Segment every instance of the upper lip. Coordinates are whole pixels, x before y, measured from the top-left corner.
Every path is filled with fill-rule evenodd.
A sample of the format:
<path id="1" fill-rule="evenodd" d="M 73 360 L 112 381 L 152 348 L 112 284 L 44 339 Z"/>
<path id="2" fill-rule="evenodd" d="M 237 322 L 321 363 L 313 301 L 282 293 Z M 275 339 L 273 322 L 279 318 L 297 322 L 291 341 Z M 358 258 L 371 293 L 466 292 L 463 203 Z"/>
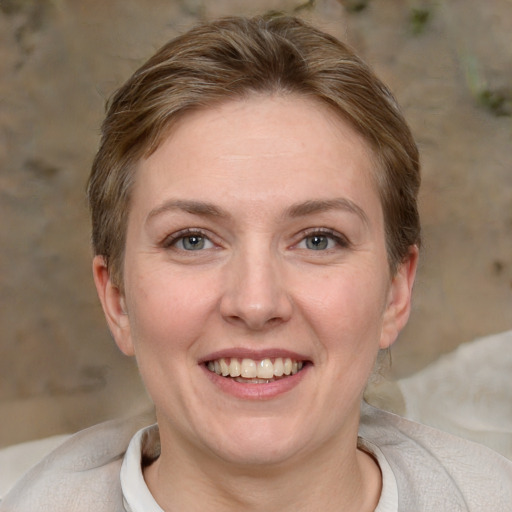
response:
<path id="1" fill-rule="evenodd" d="M 280 358 L 289 358 L 298 361 L 311 361 L 308 357 L 303 354 L 288 350 L 275 348 L 261 349 L 256 350 L 239 347 L 235 348 L 229 348 L 213 352 L 199 359 L 199 365 L 210 361 L 214 361 L 223 358 L 227 358 L 250 359 L 258 361 L 265 359 Z"/>

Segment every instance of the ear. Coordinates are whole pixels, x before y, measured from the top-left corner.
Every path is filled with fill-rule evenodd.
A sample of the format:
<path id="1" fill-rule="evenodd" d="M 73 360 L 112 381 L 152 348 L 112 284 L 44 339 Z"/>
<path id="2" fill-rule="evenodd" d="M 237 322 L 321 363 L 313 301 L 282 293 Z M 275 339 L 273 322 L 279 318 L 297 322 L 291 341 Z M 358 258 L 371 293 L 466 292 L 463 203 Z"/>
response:
<path id="1" fill-rule="evenodd" d="M 113 337 L 120 350 L 126 355 L 130 356 L 134 356 L 134 347 L 132 342 L 130 325 L 128 315 L 126 311 L 125 299 L 118 286 L 113 283 L 103 256 L 95 256 L 93 260 L 93 272 L 94 280 L 99 298 L 110 330 Z"/>
<path id="2" fill-rule="evenodd" d="M 400 265 L 392 279 L 388 295 L 388 301 L 383 320 L 383 326 L 379 345 L 380 349 L 387 349 L 392 345 L 407 322 L 410 314 L 412 290 L 415 278 L 418 262 L 419 252 L 417 246 L 412 246 L 408 256 Z"/>

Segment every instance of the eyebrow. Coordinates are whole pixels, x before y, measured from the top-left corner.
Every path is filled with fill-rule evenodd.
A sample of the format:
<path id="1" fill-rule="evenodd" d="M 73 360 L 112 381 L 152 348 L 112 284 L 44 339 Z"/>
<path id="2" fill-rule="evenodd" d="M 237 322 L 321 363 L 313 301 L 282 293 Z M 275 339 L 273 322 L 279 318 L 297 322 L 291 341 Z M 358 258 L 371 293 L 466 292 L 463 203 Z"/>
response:
<path id="1" fill-rule="evenodd" d="M 342 210 L 356 215 L 367 225 L 369 224 L 369 220 L 364 210 L 352 201 L 346 198 L 334 198 L 336 199 L 316 200 L 311 200 L 293 205 L 287 210 L 286 215 L 293 218 L 300 217 L 332 210 Z"/>
<path id="2" fill-rule="evenodd" d="M 364 210 L 352 201 L 346 198 L 334 198 L 336 199 L 314 200 L 310 200 L 292 205 L 284 212 L 283 218 L 289 217 L 294 218 L 301 217 L 333 210 L 342 210 L 357 215 L 368 226 L 369 220 Z M 230 217 L 229 213 L 212 203 L 200 201 L 175 199 L 166 201 L 164 203 L 150 211 L 145 222 L 149 222 L 155 217 L 163 213 L 178 210 L 195 215 L 220 218 L 226 218 Z"/>
<path id="3" fill-rule="evenodd" d="M 184 211 L 193 215 L 226 218 L 230 215 L 229 214 L 214 204 L 206 202 L 189 200 L 169 200 L 150 211 L 146 219 L 146 223 L 155 217 L 163 213 L 178 210 Z"/>

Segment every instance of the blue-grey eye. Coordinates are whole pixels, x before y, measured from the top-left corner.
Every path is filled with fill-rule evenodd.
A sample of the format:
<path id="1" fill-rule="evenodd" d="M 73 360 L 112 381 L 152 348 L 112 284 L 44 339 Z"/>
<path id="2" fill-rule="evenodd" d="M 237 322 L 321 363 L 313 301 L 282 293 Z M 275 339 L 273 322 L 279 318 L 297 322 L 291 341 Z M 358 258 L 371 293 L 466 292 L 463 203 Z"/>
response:
<path id="1" fill-rule="evenodd" d="M 347 245 L 346 241 L 339 235 L 332 233 L 325 233 L 321 231 L 318 231 L 305 236 L 296 246 L 299 249 L 305 249 L 309 251 L 325 251 L 329 249 L 334 249 L 338 247 L 346 247 Z"/>
<path id="2" fill-rule="evenodd" d="M 205 242 L 203 237 L 201 236 L 192 235 L 190 236 L 184 237 L 182 242 L 184 250 L 199 250 L 204 248 Z"/>
<path id="3" fill-rule="evenodd" d="M 306 247 L 311 250 L 324 250 L 328 248 L 329 244 L 329 238 L 324 235 L 312 235 L 305 238 L 306 243 Z"/>
<path id="4" fill-rule="evenodd" d="M 177 241 L 176 245 L 177 247 L 187 251 L 198 251 L 203 249 L 207 249 L 213 247 L 212 242 L 206 237 L 199 234 L 193 234 L 184 236 Z"/>

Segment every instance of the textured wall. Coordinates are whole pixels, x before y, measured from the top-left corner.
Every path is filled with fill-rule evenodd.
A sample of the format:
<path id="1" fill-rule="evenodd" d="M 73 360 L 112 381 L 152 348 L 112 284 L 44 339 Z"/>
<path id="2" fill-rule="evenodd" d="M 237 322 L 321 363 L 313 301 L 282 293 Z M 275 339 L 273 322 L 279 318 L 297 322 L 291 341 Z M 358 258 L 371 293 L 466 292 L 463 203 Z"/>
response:
<path id="1" fill-rule="evenodd" d="M 371 64 L 396 93 L 421 147 L 424 167 L 424 184 L 421 198 L 425 243 L 412 320 L 393 349 L 393 377 L 408 375 L 461 343 L 480 335 L 512 328 L 512 17 L 511 0 L 366 1 L 354 0 L 285 1 L 127 0 L 0 0 L 0 418 L 0 445 L 71 430 L 145 406 L 146 400 L 132 361 L 123 358 L 110 339 L 95 294 L 90 273 L 89 228 L 83 190 L 97 142 L 104 101 L 143 60 L 170 37 L 187 28 L 198 18 L 248 12 L 247 5 L 257 4 L 257 13 L 272 9 L 299 12 L 340 37 L 349 41 Z"/>

